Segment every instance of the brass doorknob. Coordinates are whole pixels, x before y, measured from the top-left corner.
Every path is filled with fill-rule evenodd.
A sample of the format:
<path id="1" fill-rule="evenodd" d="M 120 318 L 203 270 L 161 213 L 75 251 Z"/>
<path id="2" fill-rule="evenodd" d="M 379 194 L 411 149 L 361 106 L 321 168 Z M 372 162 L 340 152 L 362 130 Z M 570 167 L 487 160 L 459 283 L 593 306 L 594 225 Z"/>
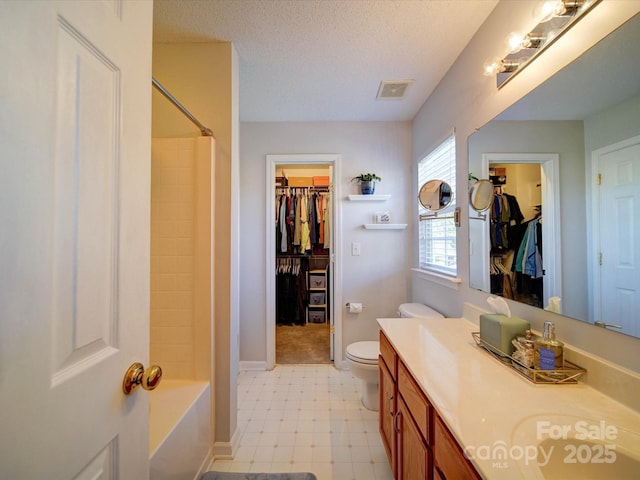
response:
<path id="1" fill-rule="evenodd" d="M 160 382 L 162 377 L 162 370 L 160 366 L 154 365 L 145 370 L 143 364 L 135 361 L 128 369 L 124 376 L 122 385 L 123 391 L 126 395 L 133 393 L 140 385 L 146 390 L 152 390 L 156 388 Z"/>

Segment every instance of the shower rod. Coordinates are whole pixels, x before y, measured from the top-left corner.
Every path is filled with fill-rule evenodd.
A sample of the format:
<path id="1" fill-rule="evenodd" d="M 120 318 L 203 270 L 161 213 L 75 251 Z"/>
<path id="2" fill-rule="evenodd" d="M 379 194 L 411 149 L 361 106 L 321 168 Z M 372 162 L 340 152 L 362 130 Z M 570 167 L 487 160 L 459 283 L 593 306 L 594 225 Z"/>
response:
<path id="1" fill-rule="evenodd" d="M 202 136 L 210 136 L 215 138 L 213 132 L 202 124 L 174 97 L 152 76 L 152 83 L 155 88 L 171 102 L 193 123 L 200 129 Z"/>

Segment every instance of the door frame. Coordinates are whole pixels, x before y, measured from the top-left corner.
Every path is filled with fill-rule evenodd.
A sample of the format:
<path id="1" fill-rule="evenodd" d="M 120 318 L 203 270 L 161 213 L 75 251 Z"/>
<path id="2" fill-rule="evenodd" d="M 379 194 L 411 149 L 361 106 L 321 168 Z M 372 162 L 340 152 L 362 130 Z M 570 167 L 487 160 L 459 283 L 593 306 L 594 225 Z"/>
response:
<path id="1" fill-rule="evenodd" d="M 484 153 L 482 157 L 482 170 L 488 179 L 489 163 L 518 164 L 539 164 L 541 168 L 541 190 L 544 220 L 544 227 L 542 231 L 543 245 L 552 245 L 552 248 L 545 248 L 543 259 L 543 267 L 545 274 L 543 279 L 544 285 L 543 307 L 547 306 L 550 297 L 556 296 L 562 298 L 562 274 L 560 213 L 559 154 L 555 153 Z M 488 266 L 490 261 L 488 248 L 484 248 L 481 253 L 483 264 Z M 489 221 L 484 222 L 484 239 L 489 239 Z M 488 270 L 484 280 L 487 288 L 489 285 L 489 275 Z"/>
<path id="2" fill-rule="evenodd" d="M 601 170 L 600 165 L 600 159 L 602 156 L 640 143 L 640 135 L 638 135 L 597 149 L 592 151 L 591 156 L 591 181 L 588 180 L 587 191 L 591 201 L 591 228 L 589 229 L 590 235 L 587 235 L 587 241 L 593 244 L 587 246 L 587 252 L 591 252 L 588 264 L 588 278 L 589 292 L 592 292 L 588 295 L 589 307 L 589 322 L 594 323 L 595 321 L 602 320 L 601 275 L 600 259 L 601 247 L 601 190 L 598 186 L 598 176 Z"/>
<path id="3" fill-rule="evenodd" d="M 330 325 L 333 331 L 333 339 L 334 365 L 337 369 L 342 367 L 342 356 L 334 353 L 342 351 L 342 310 L 335 307 L 342 304 L 341 239 L 341 214 L 338 199 L 341 194 L 340 184 L 337 180 L 341 178 L 341 154 L 283 154 L 279 155 L 267 155 L 266 190 L 267 194 L 265 215 L 266 223 L 266 300 L 266 364 L 268 371 L 276 366 L 275 358 L 276 328 L 275 312 L 276 306 L 275 269 L 276 265 L 275 238 L 276 234 L 274 218 L 275 206 L 275 177 L 277 165 L 329 165 L 333 168 L 330 206 L 331 229 L 330 260 L 330 277 L 329 294 L 331 301 L 329 309 Z"/>

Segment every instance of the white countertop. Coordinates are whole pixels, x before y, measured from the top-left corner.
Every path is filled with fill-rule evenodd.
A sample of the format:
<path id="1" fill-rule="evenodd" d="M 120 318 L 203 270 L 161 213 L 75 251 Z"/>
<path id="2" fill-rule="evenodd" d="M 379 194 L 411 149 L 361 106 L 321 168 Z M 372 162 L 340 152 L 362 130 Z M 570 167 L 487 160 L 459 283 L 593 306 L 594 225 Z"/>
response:
<path id="1" fill-rule="evenodd" d="M 612 461 L 611 450 L 615 451 L 615 462 L 621 462 L 626 455 L 640 460 L 640 414 L 584 384 L 564 385 L 535 385 L 476 345 L 471 335 L 478 327 L 463 318 L 430 319 L 426 318 L 378 318 L 378 323 L 437 411 L 461 446 L 472 455 L 471 460 L 483 477 L 490 479 L 534 479 L 549 478 L 549 473 L 538 467 L 538 459 L 526 459 L 542 451 L 554 462 L 577 459 L 578 463 L 593 463 L 605 460 Z M 575 446 L 540 444 L 551 433 L 559 432 L 563 427 L 569 443 Z M 573 436 L 585 431 L 595 439 L 592 443 Z M 592 468 L 611 467 L 605 463 Z M 593 443 L 608 445 L 605 450 Z"/>

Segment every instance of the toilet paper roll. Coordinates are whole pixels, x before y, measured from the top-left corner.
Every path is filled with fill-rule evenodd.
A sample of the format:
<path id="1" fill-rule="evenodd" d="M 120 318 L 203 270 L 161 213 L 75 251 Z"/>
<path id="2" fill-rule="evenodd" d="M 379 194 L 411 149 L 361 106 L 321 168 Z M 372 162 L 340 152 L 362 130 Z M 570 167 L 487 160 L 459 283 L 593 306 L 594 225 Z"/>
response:
<path id="1" fill-rule="evenodd" d="M 347 304 L 347 305 L 349 313 L 361 313 L 363 308 L 361 303 L 355 303 L 351 302 Z"/>

